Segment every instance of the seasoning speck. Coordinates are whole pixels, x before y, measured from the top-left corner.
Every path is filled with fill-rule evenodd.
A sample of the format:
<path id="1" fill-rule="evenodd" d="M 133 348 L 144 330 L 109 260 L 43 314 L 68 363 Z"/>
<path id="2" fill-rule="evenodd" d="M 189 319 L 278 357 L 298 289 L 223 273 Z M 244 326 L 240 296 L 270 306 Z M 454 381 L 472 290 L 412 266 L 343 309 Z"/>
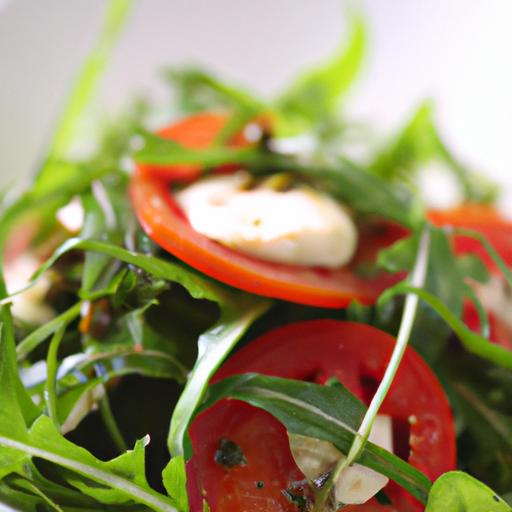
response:
<path id="1" fill-rule="evenodd" d="M 247 461 L 245 456 L 239 445 L 228 439 L 219 439 L 219 444 L 214 456 L 214 459 L 216 463 L 227 468 L 232 468 L 238 466 L 247 466 Z"/>

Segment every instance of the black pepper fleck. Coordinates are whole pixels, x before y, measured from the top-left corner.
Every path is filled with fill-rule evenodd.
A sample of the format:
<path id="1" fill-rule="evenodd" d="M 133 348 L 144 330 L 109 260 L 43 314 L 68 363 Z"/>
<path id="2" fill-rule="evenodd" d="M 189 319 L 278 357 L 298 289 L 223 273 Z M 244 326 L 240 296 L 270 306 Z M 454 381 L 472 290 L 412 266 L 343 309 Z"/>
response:
<path id="1" fill-rule="evenodd" d="M 232 468 L 238 466 L 247 466 L 247 461 L 245 456 L 239 445 L 228 439 L 219 439 L 219 444 L 214 456 L 214 459 L 216 463 L 227 468 Z"/>

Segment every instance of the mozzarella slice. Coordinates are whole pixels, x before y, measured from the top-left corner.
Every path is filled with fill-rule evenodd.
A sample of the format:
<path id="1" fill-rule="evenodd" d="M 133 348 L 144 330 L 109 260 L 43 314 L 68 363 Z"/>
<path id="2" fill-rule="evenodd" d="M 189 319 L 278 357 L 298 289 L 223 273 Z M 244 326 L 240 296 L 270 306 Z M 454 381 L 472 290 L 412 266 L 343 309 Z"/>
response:
<path id="1" fill-rule="evenodd" d="M 242 171 L 231 175 L 207 177 L 189 186 L 176 194 L 175 198 L 194 229 L 200 233 L 224 245 L 265 260 L 296 265 L 336 268 L 349 262 L 353 256 L 357 245 L 357 230 L 350 216 L 344 208 L 327 196 L 308 188 L 295 189 L 287 191 L 277 191 L 262 187 L 251 190 L 243 190 L 250 176 Z"/>
<path id="2" fill-rule="evenodd" d="M 57 219 L 65 229 L 66 229 L 71 233 L 78 233 L 82 229 L 84 222 L 84 210 L 81 202 L 79 198 L 75 197 L 72 201 L 58 210 L 56 214 Z"/>
<path id="3" fill-rule="evenodd" d="M 298 467 L 309 480 L 315 480 L 333 469 L 339 461 L 346 457 L 332 443 L 325 441 L 301 435 L 289 434 L 291 452 Z M 337 502 L 345 504 L 362 504 L 369 500 L 379 491 L 387 485 L 389 478 L 371 469 L 359 464 L 354 464 L 345 469 L 336 482 L 334 488 L 334 495 Z M 376 419 L 370 435 L 369 440 L 389 451 L 393 452 L 392 431 L 392 419 L 388 416 L 378 415 Z"/>
<path id="4" fill-rule="evenodd" d="M 17 295 L 12 298 L 12 312 L 15 317 L 29 323 L 40 324 L 46 323 L 54 317 L 55 313 L 53 309 L 45 303 L 44 298 L 50 287 L 50 282 L 44 274 L 39 279 L 34 286 Z M 6 283 L 9 293 L 14 293 L 25 287 L 29 281 L 32 275 L 38 268 L 40 263 L 32 254 L 24 253 L 18 256 L 6 265 L 5 274 Z"/>

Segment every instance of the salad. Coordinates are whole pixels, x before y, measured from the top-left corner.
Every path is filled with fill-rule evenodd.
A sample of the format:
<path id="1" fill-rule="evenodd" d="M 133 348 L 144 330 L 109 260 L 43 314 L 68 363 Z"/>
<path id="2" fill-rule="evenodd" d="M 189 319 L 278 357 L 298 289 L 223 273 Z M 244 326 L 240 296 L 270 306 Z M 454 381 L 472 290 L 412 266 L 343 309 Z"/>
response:
<path id="1" fill-rule="evenodd" d="M 73 157 L 85 116 L 127 14 L 129 1 L 112 0 L 108 5 L 103 31 L 72 91 L 43 162 L 26 192 L 2 194 L 0 235 L 0 510 L 30 512 L 53 511 L 285 512 L 362 511 L 512 511 L 512 291 L 512 225 L 496 210 L 497 186 L 461 162 L 446 145 L 435 123 L 432 103 L 421 104 L 400 131 L 376 145 L 369 143 L 368 128 L 344 116 L 342 106 L 364 58 L 365 26 L 361 16 L 352 13 L 348 39 L 330 59 L 296 78 L 277 98 L 269 101 L 196 68 L 167 70 L 163 77 L 175 97 L 168 123 L 154 130 L 151 119 L 166 108 L 139 97 L 119 116 L 97 127 L 95 150 L 85 157 Z M 430 209 L 419 178 L 432 161 L 457 182 L 461 202 L 449 210 Z"/>

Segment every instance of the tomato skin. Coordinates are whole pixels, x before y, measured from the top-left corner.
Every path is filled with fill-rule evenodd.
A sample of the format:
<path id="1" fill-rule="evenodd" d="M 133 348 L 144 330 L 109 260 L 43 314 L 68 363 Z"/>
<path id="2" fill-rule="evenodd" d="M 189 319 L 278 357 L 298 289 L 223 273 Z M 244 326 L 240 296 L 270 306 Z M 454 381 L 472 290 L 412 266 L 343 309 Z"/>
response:
<path id="1" fill-rule="evenodd" d="M 289 449 L 285 428 L 266 412 L 235 400 L 224 400 L 199 415 L 194 421 L 190 430 L 194 454 L 187 467 L 189 494 L 193 512 L 201 512 L 202 497 L 206 496 L 212 512 L 237 512 L 257 510 L 263 512 L 297 511 L 281 493 L 303 477 L 294 462 Z M 322 382 L 331 377 L 336 377 L 359 398 L 368 402 L 374 390 L 367 387 L 369 382 L 376 384 L 382 377 L 394 346 L 394 337 L 368 325 L 330 320 L 318 320 L 292 324 L 269 332 L 240 350 L 225 363 L 213 378 L 213 382 L 234 374 L 253 372 L 282 377 Z M 456 466 L 455 436 L 451 411 L 443 390 L 430 369 L 410 347 L 406 352 L 394 382 L 381 410 L 382 414 L 390 415 L 396 423 L 408 423 L 411 416 L 409 444 L 410 452 L 408 460 L 432 479 Z M 227 469 L 214 462 L 214 455 L 220 438 L 227 438 L 237 443 L 245 454 L 248 462 L 247 466 Z M 395 509 L 401 512 L 421 510 L 421 505 L 391 481 L 385 492 L 393 501 Z M 382 506 L 372 500 L 365 505 L 343 509 L 361 511 L 380 510 L 390 512 L 393 508 Z M 259 499 L 259 508 L 250 508 L 255 501 Z M 260 489 L 256 485 L 260 480 L 266 485 Z"/>
<path id="2" fill-rule="evenodd" d="M 512 266 L 512 223 L 502 217 L 496 209 L 489 206 L 474 204 L 466 204 L 450 210 L 434 210 L 429 212 L 428 217 L 435 224 L 441 226 L 450 225 L 456 227 L 461 227 L 477 231 L 485 236 L 508 266 Z M 484 246 L 478 241 L 468 237 L 458 235 L 454 239 L 454 248 L 457 254 L 474 254 L 480 257 L 492 274 L 500 274 L 500 270 L 488 254 Z M 490 328 L 490 340 L 512 351 L 512 332 L 509 326 L 494 314 L 488 312 Z M 469 300 L 464 303 L 463 320 L 469 328 L 476 332 L 480 332 L 480 323 L 476 308 Z"/>
<path id="3" fill-rule="evenodd" d="M 140 164 L 130 184 L 130 196 L 138 219 L 146 233 L 163 248 L 198 270 L 222 282 L 255 294 L 321 307 L 334 308 L 347 306 L 354 298 L 365 304 L 373 303 L 382 291 L 399 280 L 402 276 L 382 273 L 368 278 L 358 274 L 358 268 L 364 264 L 373 262 L 379 249 L 387 246 L 405 235 L 406 231 L 402 227 L 383 221 L 376 221 L 361 228 L 358 251 L 351 264 L 334 270 L 314 267 L 305 267 L 268 262 L 236 251 L 211 240 L 193 229 L 170 193 L 170 185 L 174 183 L 192 182 L 200 176 L 200 170 L 196 165 L 166 167 Z M 186 119 L 161 131 L 160 135 L 170 138 L 190 147 L 202 148 L 210 144 L 226 121 L 226 117 L 212 113 Z M 233 143 L 239 145 L 247 144 L 240 135 Z M 231 172 L 235 167 L 222 167 L 219 172 Z"/>

